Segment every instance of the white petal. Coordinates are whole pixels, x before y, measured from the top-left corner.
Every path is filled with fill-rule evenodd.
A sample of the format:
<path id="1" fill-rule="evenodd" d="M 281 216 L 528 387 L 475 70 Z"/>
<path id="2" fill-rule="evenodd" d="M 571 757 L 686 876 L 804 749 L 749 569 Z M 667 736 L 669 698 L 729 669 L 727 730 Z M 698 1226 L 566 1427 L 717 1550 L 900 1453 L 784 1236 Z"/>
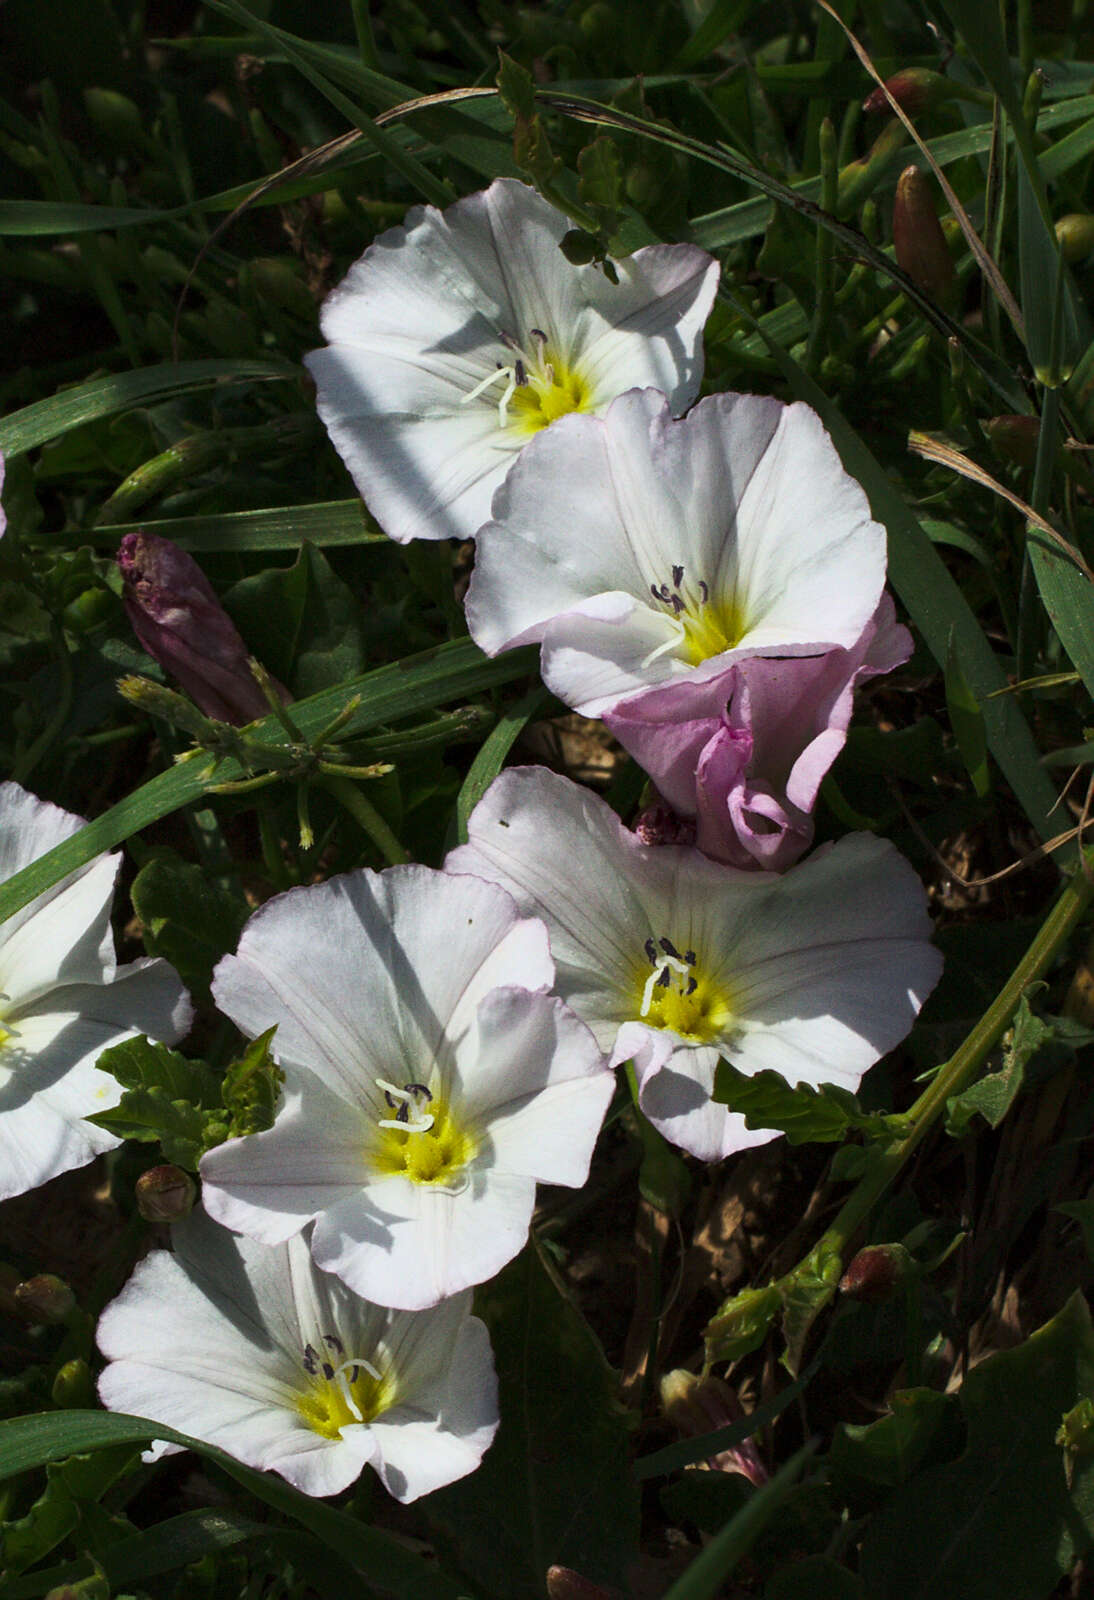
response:
<path id="1" fill-rule="evenodd" d="M 461 1097 L 460 1114 L 470 1122 L 489 1127 L 491 1171 L 577 1187 L 584 1183 L 601 1122 L 614 1090 L 614 1081 L 589 1030 L 561 1002 L 515 989 L 494 990 L 479 1006 L 475 1031 L 468 1041 L 468 1091 Z"/>
<path id="2" fill-rule="evenodd" d="M 0 990 L 17 1006 L 29 1005 L 59 983 L 97 983 L 113 975 L 114 949 L 110 925 L 110 907 L 120 858 L 108 855 L 97 859 L 75 879 L 66 880 L 44 899 L 34 901 L 9 924 L 0 924 Z"/>
<path id="3" fill-rule="evenodd" d="M 360 1190 L 367 1177 L 366 1154 L 374 1139 L 374 1127 L 365 1109 L 336 1095 L 303 1069 L 294 1069 L 293 1081 L 287 1085 L 273 1128 L 223 1143 L 207 1153 L 200 1163 L 205 1205 L 213 1218 L 271 1246 L 290 1238 L 321 1212 Z M 384 1242 L 383 1230 L 376 1234 L 376 1242 Z"/>
<path id="4" fill-rule="evenodd" d="M 475 1170 L 462 1193 L 449 1194 L 399 1178 L 378 1181 L 363 1192 L 324 1212 L 317 1220 L 311 1246 L 318 1266 L 337 1275 L 359 1294 L 383 1304 L 409 1310 L 425 1309 L 469 1286 L 487 1280 L 520 1251 L 526 1239 L 534 1203 L 535 1179 Z M 378 1248 L 378 1233 L 387 1229 L 387 1244 Z"/>
<path id="5" fill-rule="evenodd" d="M 646 1116 L 670 1142 L 706 1162 L 717 1161 L 742 1150 L 766 1143 L 778 1136 L 777 1130 L 748 1128 L 742 1116 L 711 1100 L 715 1070 L 722 1053 L 713 1047 L 685 1047 L 673 1049 L 664 1062 L 650 1070 L 638 1048 L 633 1050 L 640 1088 L 639 1105 Z"/>

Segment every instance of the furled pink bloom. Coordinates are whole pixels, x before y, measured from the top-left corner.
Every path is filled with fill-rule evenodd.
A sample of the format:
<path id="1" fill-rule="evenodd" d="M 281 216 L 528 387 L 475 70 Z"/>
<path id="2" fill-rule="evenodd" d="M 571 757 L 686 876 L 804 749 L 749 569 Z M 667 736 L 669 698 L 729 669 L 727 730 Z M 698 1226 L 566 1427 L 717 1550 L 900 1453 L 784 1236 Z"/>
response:
<path id="1" fill-rule="evenodd" d="M 270 707 L 249 666 L 250 652 L 196 561 L 171 540 L 141 531 L 123 536 L 117 559 L 123 580 L 125 608 L 141 646 L 163 667 L 174 676 L 199 707 L 210 717 L 241 725 L 267 715 Z M 279 685 L 274 685 L 287 703 L 291 696 Z"/>
<path id="2" fill-rule="evenodd" d="M 912 652 L 912 636 L 896 621 L 892 600 L 886 594 L 855 646 L 810 657 L 771 659 L 756 656 L 738 662 L 707 683 L 685 680 L 638 694 L 604 714 L 605 724 L 650 776 L 664 800 L 679 817 L 696 821 L 696 844 L 705 854 L 735 866 L 782 871 L 806 851 L 814 837 L 812 811 L 822 781 L 845 742 L 856 684 L 900 665 Z"/>

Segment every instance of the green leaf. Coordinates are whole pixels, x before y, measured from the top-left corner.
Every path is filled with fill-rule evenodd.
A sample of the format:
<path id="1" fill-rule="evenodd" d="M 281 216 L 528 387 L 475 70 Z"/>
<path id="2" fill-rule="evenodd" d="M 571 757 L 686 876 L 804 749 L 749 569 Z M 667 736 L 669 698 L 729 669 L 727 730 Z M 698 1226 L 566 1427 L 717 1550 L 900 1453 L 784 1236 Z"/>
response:
<path id="1" fill-rule="evenodd" d="M 213 967 L 222 956 L 234 950 L 249 910 L 242 896 L 233 895 L 201 867 L 186 861 L 169 847 L 162 847 L 143 865 L 133 882 L 131 894 L 134 909 L 141 922 L 145 947 L 150 955 L 163 957 L 176 968 L 187 987 L 207 997 Z"/>
<path id="2" fill-rule="evenodd" d="M 977 796 L 985 800 L 991 792 L 991 779 L 987 756 L 987 741 L 983 713 L 962 671 L 955 631 L 951 629 L 945 667 L 945 692 L 952 730 Z"/>
<path id="3" fill-rule="evenodd" d="M 706 1546 L 664 1596 L 664 1600 L 709 1600 L 721 1591 L 723 1584 L 762 1533 L 776 1517 L 792 1493 L 803 1468 L 816 1449 L 818 1440 L 805 1445 L 771 1478 Z"/>
<path id="4" fill-rule="evenodd" d="M 782 1280 L 779 1287 L 783 1304 L 782 1322 L 786 1348 L 781 1359 L 785 1367 L 793 1376 L 797 1375 L 808 1336 L 818 1316 L 835 1295 L 842 1272 L 842 1260 L 835 1247 L 821 1243 L 799 1265 L 790 1276 Z"/>
<path id="5" fill-rule="evenodd" d="M 691 38 L 680 50 L 673 65 L 680 70 L 686 70 L 694 66 L 716 50 L 740 25 L 752 8 L 751 0 L 714 0 Z"/>
<path id="6" fill-rule="evenodd" d="M 1040 594 L 1051 622 L 1070 659 L 1080 674 L 1088 693 L 1094 698 L 1094 586 L 1067 556 L 1038 529 L 1029 527 L 1027 537 L 1027 547 Z"/>
<path id="7" fill-rule="evenodd" d="M 305 541 L 293 567 L 269 569 L 238 583 L 223 596 L 224 604 L 248 645 L 270 671 L 302 697 L 333 687 L 363 672 L 366 660 L 366 629 L 363 609 L 318 549 Z"/>
<path id="8" fill-rule="evenodd" d="M 382 1575 L 383 1586 L 399 1595 L 399 1600 L 466 1600 L 466 1591 L 435 1564 L 425 1562 L 392 1537 L 320 1501 L 300 1493 L 274 1474 L 254 1471 L 217 1448 L 160 1424 L 120 1413 L 91 1411 L 65 1411 L 15 1418 L 0 1422 L 0 1481 L 67 1456 L 122 1444 L 147 1444 L 159 1438 L 193 1450 L 219 1467 L 260 1501 L 295 1519 L 367 1579 Z"/>
<path id="9" fill-rule="evenodd" d="M 570 1566 L 595 1582 L 620 1585 L 637 1551 L 638 1491 L 629 1467 L 629 1428 L 616 1395 L 616 1382 L 587 1326 L 558 1286 L 534 1244 L 476 1296 L 476 1310 L 489 1325 L 499 1377 L 501 1425 L 493 1446 L 474 1476 L 432 1494 L 421 1504 L 481 1600 L 524 1600 L 543 1595 L 546 1571 L 552 1563 Z"/>
<path id="10" fill-rule="evenodd" d="M 973 1116 L 979 1113 L 992 1128 L 999 1126 L 1022 1088 L 1028 1063 L 1038 1050 L 1057 1036 L 1053 1022 L 1043 1020 L 1030 1010 L 1027 995 L 1023 994 L 1012 1026 L 1010 1042 L 1006 1049 L 1002 1069 L 985 1076 L 947 1102 L 946 1127 L 948 1132 L 958 1137 L 966 1133 Z"/>
<path id="11" fill-rule="evenodd" d="M 115 524 L 107 528 L 91 529 L 84 536 L 90 543 L 113 550 L 126 533 L 141 531 L 168 538 L 185 550 L 196 552 L 226 552 L 298 550 L 305 540 L 318 547 L 388 544 L 387 536 L 376 527 L 358 498 L 303 505 Z"/>
<path id="12" fill-rule="evenodd" d="M 300 368 L 258 359 L 235 358 L 199 360 L 167 364 L 100 377 L 72 387 L 13 413 L 0 422 L 0 453 L 9 455 L 22 453 L 85 423 L 140 405 L 146 405 L 224 383 L 300 380 Z"/>
<path id="13" fill-rule="evenodd" d="M 488 660 L 469 638 L 461 638 L 381 668 L 293 705 L 293 718 L 306 738 L 324 729 L 355 694 L 362 698 L 346 725 L 342 737 L 349 739 L 384 724 L 409 718 L 446 701 L 464 697 L 534 672 L 538 649 L 532 645 Z M 152 822 L 203 796 L 210 784 L 244 776 L 241 766 L 232 760 L 223 761 L 212 780 L 205 776 L 208 762 L 201 756 L 186 759 L 147 783 L 59 845 L 0 885 L 0 922 L 74 870 Z M 272 715 L 251 726 L 255 738 L 285 744 L 287 735 Z"/>
<path id="14" fill-rule="evenodd" d="M 1090 1261 L 1094 1263 L 1094 1200 L 1061 1202 L 1052 1208 L 1070 1217 L 1079 1223 L 1085 1250 Z"/>
<path id="15" fill-rule="evenodd" d="M 786 1133 L 791 1144 L 841 1141 L 850 1129 L 863 1130 L 869 1137 L 890 1138 L 899 1125 L 899 1119 L 863 1112 L 855 1095 L 832 1084 L 819 1089 L 808 1085 L 792 1087 L 775 1071 L 766 1071 L 746 1077 L 725 1060 L 717 1063 L 712 1099 L 745 1116 L 748 1128 L 774 1128 Z"/>
<path id="16" fill-rule="evenodd" d="M 596 212 L 601 213 L 600 224 L 605 231 L 614 231 L 622 204 L 622 174 L 618 148 L 609 134 L 601 134 L 581 150 L 578 156 L 579 194 L 582 201 Z"/>
<path id="17" fill-rule="evenodd" d="M 942 1440 L 952 1439 L 959 1422 L 960 1405 L 957 1397 L 921 1387 L 896 1391 L 890 1398 L 890 1414 L 866 1425 L 839 1424 L 827 1460 L 837 1491 L 845 1493 L 861 1483 L 893 1489 L 909 1481 Z"/>
<path id="18" fill-rule="evenodd" d="M 471 813 L 501 771 L 512 748 L 529 722 L 542 712 L 554 697 L 544 687 L 537 686 L 512 705 L 501 718 L 483 743 L 471 764 L 458 796 L 456 814 L 459 843 L 467 843 L 467 823 Z"/>
<path id="19" fill-rule="evenodd" d="M 272 1126 L 285 1074 L 272 1057 L 271 1046 L 276 1030 L 276 1024 L 250 1043 L 241 1057 L 230 1064 L 225 1073 L 221 1088 L 224 1107 L 229 1112 L 230 1122 L 227 1136 L 233 1138 L 263 1131 Z"/>
<path id="20" fill-rule="evenodd" d="M 869 1600 L 859 1578 L 827 1555 L 808 1555 L 785 1567 L 773 1576 L 764 1588 L 764 1600 L 829 1600 Z"/>
<path id="21" fill-rule="evenodd" d="M 706 1338 L 712 1360 L 732 1362 L 755 1349 L 763 1342 L 782 1304 L 779 1286 L 773 1283 L 761 1288 L 751 1288 L 740 1292 L 725 1302 L 707 1325 Z"/>
<path id="22" fill-rule="evenodd" d="M 965 1600 L 1044 1600 L 1089 1546 L 1094 1528 L 1094 1460 L 1076 1460 L 1069 1490 L 1063 1450 L 1056 1437 L 1063 1417 L 1084 1397 L 1094 1392 L 1094 1346 L 1089 1309 L 1077 1293 L 1057 1316 L 1018 1347 L 986 1358 L 967 1374 L 959 1396 L 968 1427 L 968 1445 L 958 1461 L 919 1472 L 887 1501 L 868 1526 L 861 1553 L 861 1575 L 870 1600 L 936 1600 L 940 1596 L 958 1596 Z"/>
<path id="23" fill-rule="evenodd" d="M 137 1457 L 135 1451 L 127 1444 L 112 1449 L 48 1464 L 46 1488 L 23 1518 L 3 1524 L 2 1558 L 5 1570 L 11 1574 L 20 1573 L 54 1549 L 80 1522 L 83 1504 L 97 1502 L 111 1485 L 131 1467 Z"/>
<path id="24" fill-rule="evenodd" d="M 666 1514 L 673 1523 L 692 1522 L 705 1534 L 716 1534 L 754 1496 L 754 1487 L 748 1479 L 736 1472 L 707 1471 L 683 1472 L 678 1479 L 661 1490 L 660 1500 Z"/>
<path id="25" fill-rule="evenodd" d="M 496 81 L 501 100 L 514 119 L 513 158 L 518 168 L 529 175 L 537 187 L 549 186 L 562 167 L 561 161 L 553 154 L 536 105 L 534 81 L 526 69 L 503 51 L 499 49 L 499 69 Z"/>
<path id="26" fill-rule="evenodd" d="M 141 1036 L 105 1050 L 96 1063 L 101 1070 L 112 1074 L 126 1089 L 117 1107 L 87 1119 L 121 1137 L 144 1142 L 160 1141 L 165 1159 L 194 1172 L 205 1149 L 227 1137 L 226 1131 L 215 1137 L 223 1120 L 219 1077 L 204 1062 L 190 1060 L 165 1046 Z"/>

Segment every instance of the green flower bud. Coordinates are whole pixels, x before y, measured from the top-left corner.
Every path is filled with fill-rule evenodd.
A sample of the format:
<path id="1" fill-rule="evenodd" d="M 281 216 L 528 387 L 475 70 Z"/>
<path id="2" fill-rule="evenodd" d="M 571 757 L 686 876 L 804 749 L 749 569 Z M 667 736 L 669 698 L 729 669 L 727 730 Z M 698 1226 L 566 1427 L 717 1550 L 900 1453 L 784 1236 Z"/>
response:
<path id="1" fill-rule="evenodd" d="M 954 87 L 946 78 L 928 69 L 911 68 L 900 71 L 885 81 L 885 88 L 905 113 L 911 117 L 952 97 Z M 892 110 L 882 87 L 877 87 L 863 101 L 863 110 L 868 113 Z"/>
<path id="2" fill-rule="evenodd" d="M 735 1392 L 723 1379 L 712 1374 L 702 1377 L 684 1369 L 676 1369 L 662 1376 L 659 1392 L 665 1414 L 683 1436 L 698 1437 L 743 1420 L 745 1413 Z M 739 1445 L 717 1452 L 706 1464 L 713 1470 L 738 1473 L 757 1486 L 766 1482 L 769 1474 L 753 1442 L 747 1439 Z"/>
<path id="3" fill-rule="evenodd" d="M 95 1392 L 88 1364 L 83 1359 L 74 1359 L 64 1363 L 59 1369 L 54 1379 L 51 1391 L 51 1398 L 58 1407 L 69 1409 L 86 1409 L 95 1403 Z"/>
<path id="4" fill-rule="evenodd" d="M 145 1220 L 154 1223 L 167 1223 L 176 1221 L 188 1215 L 192 1209 L 197 1194 L 196 1183 L 185 1170 L 173 1164 L 163 1164 L 147 1170 L 136 1180 L 135 1193 L 138 1211 Z"/>
<path id="5" fill-rule="evenodd" d="M 113 90 L 95 87 L 85 87 L 82 92 L 85 108 L 94 127 L 105 139 L 120 149 L 127 150 L 144 147 L 145 141 L 141 113 L 137 105 L 125 95 Z"/>
<path id="6" fill-rule="evenodd" d="M 20 1310 L 33 1324 L 59 1324 L 65 1322 L 76 1306 L 75 1296 L 70 1286 L 55 1274 L 40 1274 L 19 1283 L 14 1290 L 14 1298 Z"/>
<path id="7" fill-rule="evenodd" d="M 955 281 L 954 263 L 935 209 L 930 180 L 916 166 L 910 165 L 901 173 L 897 183 L 893 212 L 893 242 L 897 262 L 915 284 L 940 305 L 953 304 Z"/>
<path id="8" fill-rule="evenodd" d="M 1082 213 L 1069 213 L 1059 218 L 1055 224 L 1055 234 L 1065 261 L 1070 264 L 1081 262 L 1094 252 L 1094 215 Z"/>

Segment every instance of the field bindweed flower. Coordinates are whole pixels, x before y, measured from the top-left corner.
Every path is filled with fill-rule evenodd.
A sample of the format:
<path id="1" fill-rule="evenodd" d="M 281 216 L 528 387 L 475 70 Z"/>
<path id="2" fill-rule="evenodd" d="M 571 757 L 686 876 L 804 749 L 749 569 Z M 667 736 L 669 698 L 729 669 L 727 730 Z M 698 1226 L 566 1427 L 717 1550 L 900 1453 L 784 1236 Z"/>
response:
<path id="1" fill-rule="evenodd" d="M 250 653 L 205 575 L 190 555 L 170 540 L 141 530 L 124 536 L 119 547 L 118 564 L 123 580 L 123 599 L 129 620 L 143 649 L 175 677 L 202 711 L 215 719 L 241 725 L 266 716 L 271 708 L 249 665 Z M 284 701 L 291 699 L 281 685 L 271 680 Z"/>
<path id="2" fill-rule="evenodd" d="M 906 1034 L 940 971 L 941 956 L 930 946 L 925 894 L 909 865 L 891 845 L 870 835 L 850 835 L 781 875 L 738 871 L 687 847 L 643 845 L 599 798 L 546 770 L 515 768 L 499 776 L 468 821 L 468 843 L 450 853 L 445 870 L 493 880 L 511 892 L 521 909 L 546 921 L 558 974 L 556 990 L 588 1024 L 614 1065 L 633 1059 L 644 1113 L 672 1142 L 709 1161 L 772 1137 L 710 1099 L 716 1065 L 722 1057 L 747 1076 L 772 1069 L 791 1084 L 857 1086 L 865 1070 Z"/>
<path id="3" fill-rule="evenodd" d="M 273 1046 L 285 1074 L 283 1101 L 272 1129 L 215 1147 L 201 1162 L 206 1208 L 219 1220 L 268 1244 L 279 1243 L 315 1220 L 310 1247 L 317 1263 L 369 1298 L 386 1305 L 415 1310 L 490 1277 L 520 1250 L 527 1236 L 537 1181 L 581 1186 L 615 1081 L 588 1029 L 549 993 L 555 975 L 543 923 L 521 917 L 511 898 L 495 885 L 408 865 L 378 873 L 362 870 L 280 895 L 256 912 L 244 930 L 237 953 L 218 964 L 212 989 L 218 1005 L 250 1037 L 278 1024 Z"/>
<path id="4" fill-rule="evenodd" d="M 184 1036 L 191 1022 L 191 1005 L 175 971 L 164 961 L 144 959 L 118 967 L 109 918 L 119 862 L 118 855 L 102 855 L 48 890 L 0 924 L 0 1199 L 23 1193 L 119 1144 L 120 1138 L 82 1119 L 117 1106 L 123 1091 L 117 1080 L 94 1065 L 102 1050 L 140 1033 L 170 1043 Z M 0 883 L 82 828 L 84 820 L 7 783 L 0 784 Z"/>
<path id="5" fill-rule="evenodd" d="M 678 817 L 695 821 L 695 843 L 706 854 L 737 867 L 783 870 L 806 851 L 813 840 L 813 810 L 822 780 L 845 743 L 857 684 L 905 662 L 914 648 L 910 633 L 896 622 L 892 600 L 886 595 L 856 645 L 850 650 L 835 649 L 818 656 L 777 659 L 754 657 L 738 662 L 717 678 L 699 682 L 686 680 L 639 694 L 605 713 L 605 725 L 648 773 L 664 801 Z"/>
<path id="6" fill-rule="evenodd" d="M 297 1236 L 274 1248 L 238 1238 L 197 1212 L 171 1229 L 174 1252 L 154 1251 L 138 1264 L 130 1281 L 99 1319 L 98 1344 L 110 1363 L 100 1377 L 99 1392 L 106 1407 L 146 1418 L 216 1446 L 258 1470 L 273 1469 L 308 1495 L 330 1495 L 345 1489 L 370 1464 L 394 1498 L 407 1502 L 474 1471 L 493 1438 L 498 1422 L 497 1385 L 486 1327 L 470 1314 L 469 1291 L 424 1312 L 396 1312 L 367 1302 L 315 1267 L 304 1238 Z M 173 1453 L 175 1447 L 159 1444 L 153 1454 Z"/>
<path id="7" fill-rule="evenodd" d="M 709 254 L 691 245 L 649 245 L 615 264 L 616 284 L 596 265 L 571 265 L 558 246 L 571 221 L 527 185 L 504 177 L 441 212 L 430 205 L 412 210 L 405 224 L 379 236 L 324 303 L 320 326 L 329 346 L 305 358 L 316 384 L 319 414 L 369 508 L 392 540 L 472 538 L 489 517 L 492 496 L 526 442 L 569 412 L 599 413 L 621 392 L 638 385 L 659 387 L 679 413 L 696 397 L 702 373 L 702 331 L 715 296 L 719 267 Z"/>
<path id="8" fill-rule="evenodd" d="M 471 634 L 488 654 L 541 640 L 543 680 L 557 696 L 584 715 L 599 716 L 620 701 L 658 683 L 715 678 L 734 662 L 756 655 L 803 656 L 854 647 L 879 603 L 885 578 L 885 531 L 872 519 L 863 489 L 848 475 L 818 417 L 808 406 L 748 395 L 718 394 L 704 399 L 683 419 L 674 421 L 662 395 L 645 389 L 620 396 L 601 419 L 568 417 L 525 450 L 494 501 L 494 519 L 481 531 L 466 608 Z"/>

